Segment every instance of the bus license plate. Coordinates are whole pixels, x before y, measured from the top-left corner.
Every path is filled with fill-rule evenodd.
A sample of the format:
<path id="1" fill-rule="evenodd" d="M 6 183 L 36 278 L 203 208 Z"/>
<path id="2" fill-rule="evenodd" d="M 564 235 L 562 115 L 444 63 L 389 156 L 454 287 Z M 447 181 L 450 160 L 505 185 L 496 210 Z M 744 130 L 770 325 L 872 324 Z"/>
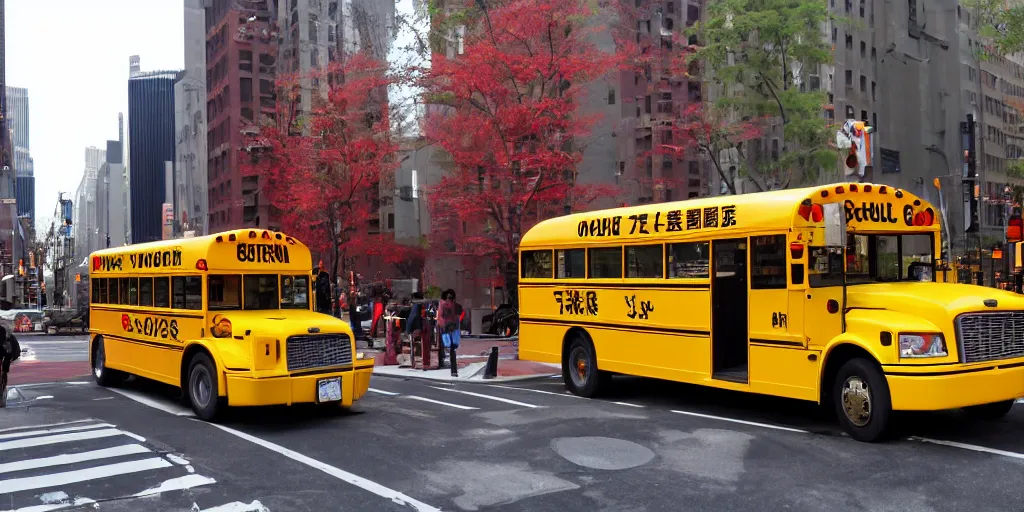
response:
<path id="1" fill-rule="evenodd" d="M 341 377 L 335 377 L 333 378 L 317 380 L 318 398 L 318 402 L 322 403 L 327 402 L 334 402 L 342 400 L 341 383 Z"/>

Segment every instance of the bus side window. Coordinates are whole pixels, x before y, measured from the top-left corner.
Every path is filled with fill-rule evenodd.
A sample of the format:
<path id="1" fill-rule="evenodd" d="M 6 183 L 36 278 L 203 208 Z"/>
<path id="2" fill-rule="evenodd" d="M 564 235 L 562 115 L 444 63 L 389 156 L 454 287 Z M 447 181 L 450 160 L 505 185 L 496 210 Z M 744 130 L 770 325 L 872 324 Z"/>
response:
<path id="1" fill-rule="evenodd" d="M 91 291 L 91 302 L 94 304 L 100 304 L 100 297 L 99 282 L 103 280 L 101 277 L 97 279 L 90 279 L 92 288 Z"/>
<path id="2" fill-rule="evenodd" d="M 523 251 L 522 256 L 522 263 L 521 278 L 530 278 L 551 279 L 553 276 L 553 271 L 552 250 L 537 250 L 535 251 Z"/>
<path id="3" fill-rule="evenodd" d="M 177 276 L 172 278 L 172 308 L 177 309 L 202 310 L 202 281 L 201 277 L 195 276 Z"/>
<path id="4" fill-rule="evenodd" d="M 113 304 L 120 304 L 120 299 L 119 286 L 120 280 L 116 278 L 111 278 L 107 280 L 108 282 L 108 303 Z"/>
<path id="5" fill-rule="evenodd" d="M 710 274 L 709 244 L 705 242 L 674 243 L 667 246 L 668 262 L 668 278 L 708 278 Z"/>
<path id="6" fill-rule="evenodd" d="M 139 306 L 153 307 L 153 278 L 147 277 L 139 279 Z"/>
<path id="7" fill-rule="evenodd" d="M 154 306 L 161 308 L 170 308 L 170 297 L 169 278 L 165 277 L 156 277 L 154 280 Z"/>
<path id="8" fill-rule="evenodd" d="M 585 262 L 585 249 L 570 249 L 568 250 L 558 250 L 556 258 L 557 260 L 557 273 L 556 277 L 561 279 L 566 278 L 585 278 L 586 265 Z"/>

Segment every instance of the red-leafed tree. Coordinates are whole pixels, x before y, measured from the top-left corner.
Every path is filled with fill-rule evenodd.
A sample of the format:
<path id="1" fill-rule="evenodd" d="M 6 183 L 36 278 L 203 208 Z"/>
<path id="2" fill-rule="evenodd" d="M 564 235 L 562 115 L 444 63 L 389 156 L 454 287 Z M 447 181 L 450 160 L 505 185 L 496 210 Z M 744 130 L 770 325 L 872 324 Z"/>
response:
<path id="1" fill-rule="evenodd" d="M 260 127 L 259 133 L 250 139 L 247 150 L 253 156 L 243 172 L 261 177 L 263 194 L 280 215 L 282 229 L 304 241 L 313 252 L 328 260 L 328 270 L 336 277 L 349 258 L 361 254 L 379 255 L 392 264 L 409 257 L 408 251 L 398 251 L 387 238 L 370 232 L 370 221 L 376 217 L 375 206 L 380 198 L 382 180 L 387 181 L 398 165 L 398 147 L 390 135 L 386 87 L 394 81 L 384 64 L 363 53 L 359 53 L 310 76 L 290 76 L 279 79 L 276 121 Z M 312 92 L 312 106 L 307 113 L 300 110 L 302 89 Z M 324 95 L 321 84 L 328 84 Z"/>
<path id="2" fill-rule="evenodd" d="M 446 42 L 448 53 L 437 51 L 422 83 L 427 103 L 435 106 L 425 122 L 425 136 L 450 156 L 450 168 L 430 193 L 434 249 L 479 260 L 489 258 L 503 270 L 514 267 L 521 234 L 539 220 L 582 209 L 599 197 L 612 198 L 619 192 L 616 187 L 589 184 L 577 169 L 593 125 L 599 118 L 581 111 L 587 89 L 615 67 L 615 55 L 602 51 L 594 44 L 598 13 L 593 3 L 585 0 L 448 0 L 447 15 L 437 12 L 435 30 L 451 34 Z"/>

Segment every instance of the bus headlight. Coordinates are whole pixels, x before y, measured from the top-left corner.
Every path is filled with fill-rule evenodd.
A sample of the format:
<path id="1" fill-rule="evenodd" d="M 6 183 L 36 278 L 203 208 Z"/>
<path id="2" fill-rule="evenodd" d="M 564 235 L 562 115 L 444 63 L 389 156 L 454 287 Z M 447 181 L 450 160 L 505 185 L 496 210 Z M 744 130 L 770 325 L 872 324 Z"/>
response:
<path id="1" fill-rule="evenodd" d="M 946 345 L 942 335 L 935 333 L 919 333 L 909 334 L 901 333 L 899 336 L 900 358 L 921 358 L 944 357 L 948 355 Z"/>
<path id="2" fill-rule="evenodd" d="M 369 358 L 367 353 L 360 351 L 359 350 L 356 354 L 356 359 L 359 360 L 364 360 Z"/>

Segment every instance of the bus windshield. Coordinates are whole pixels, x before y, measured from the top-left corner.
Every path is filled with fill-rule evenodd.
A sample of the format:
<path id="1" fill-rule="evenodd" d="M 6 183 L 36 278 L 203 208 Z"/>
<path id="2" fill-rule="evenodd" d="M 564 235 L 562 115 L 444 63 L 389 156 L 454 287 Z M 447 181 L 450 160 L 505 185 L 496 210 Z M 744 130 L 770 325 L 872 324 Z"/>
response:
<path id="1" fill-rule="evenodd" d="M 243 276 L 235 275 L 209 275 L 209 310 L 264 310 L 291 309 L 309 309 L 309 275 L 248 274 Z"/>
<path id="2" fill-rule="evenodd" d="M 911 281 L 934 281 L 934 255 L 933 234 L 848 234 L 845 252 L 846 268 L 846 285 L 852 285 L 867 283 Z M 810 283 L 812 287 L 838 286 L 843 284 L 843 255 L 837 248 L 815 247 L 810 247 Z"/>

